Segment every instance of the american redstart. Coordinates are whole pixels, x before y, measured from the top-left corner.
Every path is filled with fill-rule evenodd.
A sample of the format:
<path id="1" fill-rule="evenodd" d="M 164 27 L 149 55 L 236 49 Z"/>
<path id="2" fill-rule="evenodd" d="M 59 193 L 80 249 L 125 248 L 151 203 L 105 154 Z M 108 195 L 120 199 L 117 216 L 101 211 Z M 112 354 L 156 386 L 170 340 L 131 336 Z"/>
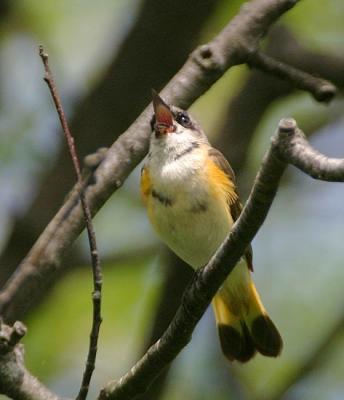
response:
<path id="1" fill-rule="evenodd" d="M 221 152 L 212 147 L 203 131 L 187 112 L 176 107 L 167 105 L 153 90 L 153 100 L 154 114 L 149 152 L 141 176 L 141 190 L 147 209 L 149 218 L 155 230 L 162 239 L 178 256 L 195 269 L 205 266 L 228 234 L 234 222 L 240 214 L 242 208 L 236 186 L 233 170 Z M 280 334 L 264 308 L 251 277 L 252 267 L 252 251 L 250 246 L 242 258 L 232 271 L 215 296 L 212 302 L 215 314 L 222 351 L 229 360 L 247 361 L 253 357 L 257 351 L 266 356 L 275 357 L 279 355 L 283 344 Z"/>

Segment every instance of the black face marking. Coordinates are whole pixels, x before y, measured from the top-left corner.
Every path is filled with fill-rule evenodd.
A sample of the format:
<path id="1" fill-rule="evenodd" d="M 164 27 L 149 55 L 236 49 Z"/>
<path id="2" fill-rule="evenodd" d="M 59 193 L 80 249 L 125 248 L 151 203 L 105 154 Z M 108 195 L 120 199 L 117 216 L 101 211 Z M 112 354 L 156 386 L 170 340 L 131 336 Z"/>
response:
<path id="1" fill-rule="evenodd" d="M 160 193 L 153 189 L 151 193 L 152 193 L 152 197 L 159 201 L 159 202 L 165 206 L 171 206 L 172 204 L 172 200 L 169 198 Z"/>
<path id="2" fill-rule="evenodd" d="M 174 161 L 179 159 L 184 156 L 196 149 L 200 146 L 198 142 L 191 142 L 190 146 L 186 148 L 186 149 L 179 153 L 174 157 Z"/>

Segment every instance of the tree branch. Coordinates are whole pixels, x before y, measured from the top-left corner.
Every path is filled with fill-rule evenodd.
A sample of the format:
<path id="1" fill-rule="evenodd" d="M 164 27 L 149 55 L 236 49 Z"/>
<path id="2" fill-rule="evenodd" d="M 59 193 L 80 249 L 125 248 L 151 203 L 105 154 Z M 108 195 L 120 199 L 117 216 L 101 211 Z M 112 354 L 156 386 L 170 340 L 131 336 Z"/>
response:
<path id="1" fill-rule="evenodd" d="M 183 64 L 189 53 L 195 48 L 204 25 L 222 0 L 164 0 L 163 3 L 155 0 L 142 0 L 133 24 L 120 46 L 113 49 L 112 59 L 89 93 L 77 103 L 70 123 L 71 130 L 76 141 L 80 158 L 102 146 L 110 146 L 113 142 L 132 122 L 149 102 L 151 87 L 159 89 L 174 75 Z M 30 249 L 48 223 L 60 207 L 67 193 L 74 183 L 69 164 L 68 148 L 62 143 L 61 147 L 45 169 L 47 173 L 37 184 L 36 197 L 23 215 L 15 215 L 11 233 L 0 257 L 0 287 L 2 287 Z M 62 267 L 49 285 L 45 284 L 43 290 L 36 291 L 37 296 L 30 307 L 41 299 L 54 283 L 67 269 Z M 68 253 L 72 258 L 70 266 L 78 264 L 79 249 L 75 248 Z M 14 0 L 0 0 L 0 8 L 7 2 L 14 9 Z M 0 20 L 6 20 L 5 15 L 0 14 Z M 175 21 L 178 21 L 178 29 L 175 28 Z"/>
<path id="2" fill-rule="evenodd" d="M 234 267 L 257 232 L 264 221 L 275 196 L 280 179 L 288 163 L 300 166 L 304 172 L 319 179 L 323 177 L 330 181 L 344 181 L 344 159 L 332 159 L 324 156 L 312 148 L 305 139 L 304 134 L 298 129 L 295 120 L 285 119 L 280 122 L 278 131 L 273 138 L 271 146 L 264 159 L 256 179 L 250 196 L 238 220 L 227 238 L 205 268 L 199 270 L 190 286 L 185 293 L 180 307 L 177 312 L 176 316 L 163 336 L 152 346 L 138 363 L 119 382 L 111 381 L 100 393 L 99 400 L 110 399 L 131 399 L 145 391 L 147 387 L 155 378 L 175 357 L 189 341 L 194 328 L 206 309 L 215 293 Z M 2 357 L 11 347 L 15 346 L 26 331 L 20 328 L 15 330 L 16 334 L 9 334 L 5 342 L 5 351 L 0 346 L 0 352 L 2 359 L 0 363 L 0 383 L 5 386 L 6 393 L 19 399 L 28 399 L 27 394 L 34 388 L 35 398 L 58 399 L 24 369 L 21 356 Z M 13 368 L 13 374 L 8 378 L 7 368 Z M 14 395 L 9 391 L 13 388 L 17 390 Z M 15 385 L 11 384 L 14 373 Z M 41 391 L 36 393 L 36 387 Z M 339 169 L 341 173 L 337 172 L 335 168 Z M 1 372 L 3 367 L 5 372 Z M 42 392 L 44 397 L 40 397 Z"/>
<path id="3" fill-rule="evenodd" d="M 287 137 L 283 143 L 282 139 L 280 146 L 286 146 L 282 153 L 286 161 L 298 168 L 315 179 L 332 182 L 342 182 L 344 178 L 344 163 L 343 159 L 331 158 L 325 156 L 310 146 L 305 136 L 301 132 L 291 140 Z"/>
<path id="4" fill-rule="evenodd" d="M 164 264 L 164 280 L 159 299 L 155 313 L 154 319 L 149 329 L 149 336 L 146 340 L 143 353 L 144 354 L 150 346 L 158 340 L 167 328 L 170 322 L 173 318 L 181 302 L 182 296 L 186 287 L 191 280 L 193 275 L 192 269 L 183 261 L 179 258 L 170 250 L 166 249 L 163 263 Z M 162 397 L 165 384 L 168 374 L 168 368 L 158 378 L 152 386 L 140 397 L 140 400 L 157 400 Z"/>
<path id="5" fill-rule="evenodd" d="M 93 291 L 92 295 L 93 311 L 92 325 L 87 359 L 82 381 L 77 400 L 84 400 L 87 395 L 92 375 L 95 368 L 95 363 L 97 352 L 97 346 L 100 326 L 102 321 L 101 312 L 102 273 L 93 224 L 90 210 L 88 206 L 82 186 L 83 180 L 80 165 L 75 146 L 73 137 L 70 131 L 59 94 L 48 62 L 48 56 L 44 51 L 43 46 L 39 46 L 39 54 L 43 63 L 45 71 L 44 79 L 49 87 L 62 127 L 66 139 L 76 175 L 79 188 L 79 194 L 87 230 L 88 237 L 91 256 L 93 277 Z"/>
<path id="6" fill-rule="evenodd" d="M 328 158 L 313 149 L 306 140 L 293 119 L 285 119 L 280 122 L 278 130 L 272 140 L 271 147 L 265 156 L 248 200 L 239 218 L 233 227 L 230 233 L 208 264 L 197 272 L 194 280 L 184 294 L 182 303 L 169 327 L 162 336 L 135 365 L 131 370 L 118 381 L 110 381 L 100 393 L 99 400 L 121 400 L 132 399 L 145 391 L 147 387 L 179 353 L 187 344 L 191 338 L 192 332 L 219 288 L 237 263 L 263 223 L 276 194 L 280 179 L 288 163 L 301 167 L 304 172 L 318 179 L 324 177 L 330 181 L 344 181 L 344 159 L 334 159 Z"/>
<path id="7" fill-rule="evenodd" d="M 251 67 L 257 68 L 271 75 L 290 82 L 295 85 L 298 89 L 304 90 L 310 92 L 317 101 L 324 102 L 328 102 L 332 100 L 336 93 L 336 87 L 330 82 L 324 79 L 316 77 L 300 70 L 292 66 L 276 60 L 273 58 L 259 51 L 252 54 L 248 62 Z"/>
<path id="8" fill-rule="evenodd" d="M 263 73 L 260 69 L 253 69 L 247 78 L 239 92 L 232 98 L 226 107 L 226 115 L 220 127 L 219 132 L 216 136 L 216 145 L 224 154 L 229 161 L 240 184 L 240 174 L 245 164 L 250 143 L 254 133 L 263 115 L 272 103 L 283 96 L 285 97 L 293 93 L 295 88 L 290 85 L 289 81 L 279 79 L 267 73 Z M 314 52 L 302 46 L 287 28 L 281 25 L 276 25 L 270 32 L 266 50 L 270 56 L 316 76 L 320 76 L 330 80 L 342 91 L 344 86 L 344 58 L 330 53 L 324 53 Z M 314 123 L 312 118 L 311 129 L 307 129 L 307 136 L 319 127 L 319 122 Z"/>
<path id="9" fill-rule="evenodd" d="M 196 49 L 182 68 L 168 84 L 162 93 L 166 101 L 186 109 L 202 94 L 230 67 L 247 61 L 252 53 L 257 47 L 260 40 L 273 22 L 286 11 L 298 2 L 298 0 L 254 0 L 244 5 L 239 13 L 213 41 Z M 12 319 L 29 304 L 41 282 L 50 279 L 57 269 L 66 250 L 81 232 L 84 226 L 82 211 L 78 202 L 79 195 L 77 186 L 66 202 L 47 227 L 22 263 L 17 271 L 10 279 L 0 295 L 0 309 L 5 318 Z M 85 192 L 91 212 L 95 214 L 113 192 L 122 185 L 128 175 L 142 159 L 146 153 L 150 134 L 150 121 L 152 110 L 150 105 L 113 145 L 109 150 L 105 159 L 96 170 L 94 177 L 95 184 L 87 188 Z M 53 235 L 54 240 L 50 240 Z"/>
<path id="10" fill-rule="evenodd" d="M 11 327 L 2 323 L 0 329 L 0 393 L 17 400 L 63 400 L 53 393 L 43 385 L 34 377 L 28 372 L 24 365 L 24 351 L 23 347 L 19 342 L 22 337 L 26 334 L 26 328 L 21 322 L 17 322 Z"/>
<path id="11" fill-rule="evenodd" d="M 228 238 L 207 266 L 199 272 L 184 297 L 175 319 L 169 329 L 157 343 L 151 347 L 141 361 L 119 383 L 111 382 L 102 392 L 99 398 L 130 398 L 146 389 L 147 384 L 168 364 L 189 340 L 193 329 L 221 283 L 232 269 L 263 222 L 275 195 L 279 181 L 289 159 L 297 166 L 317 179 L 338 180 L 343 181 L 343 160 L 330 159 L 313 150 L 305 140 L 293 121 L 284 119 L 280 124 L 279 131 L 262 165 L 249 200 Z M 271 24 L 284 12 L 295 4 L 299 0 L 254 0 L 249 3 L 223 32 L 209 44 L 196 49 L 182 69 L 166 87 L 164 97 L 172 103 L 186 108 L 210 86 L 230 66 L 249 61 L 252 54 L 257 53 L 259 41 Z M 17 310 L 27 301 L 43 279 L 48 279 L 59 265 L 64 251 L 82 230 L 83 224 L 79 202 L 80 186 L 77 185 L 68 200 L 48 227 L 0 296 L 1 309 L 7 317 L 12 318 Z M 145 154 L 150 133 L 149 122 L 152 109 L 148 108 L 118 141 L 113 145 L 104 161 L 95 173 L 94 183 L 85 190 L 93 214 L 98 210 L 114 190 L 120 187 L 126 177 Z M 58 398 L 42 387 L 47 391 L 44 398 Z M 4 359 L 0 366 L 6 365 L 8 360 Z M 23 376 L 31 376 L 25 371 Z M 311 157 L 315 157 L 314 164 Z"/>

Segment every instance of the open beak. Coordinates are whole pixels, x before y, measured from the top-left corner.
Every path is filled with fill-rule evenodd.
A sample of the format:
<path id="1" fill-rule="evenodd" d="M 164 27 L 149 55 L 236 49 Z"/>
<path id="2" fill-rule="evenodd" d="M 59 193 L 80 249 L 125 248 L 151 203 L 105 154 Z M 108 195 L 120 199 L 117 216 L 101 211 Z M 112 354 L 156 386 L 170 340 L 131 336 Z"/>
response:
<path id="1" fill-rule="evenodd" d="M 174 131 L 173 116 L 170 108 L 162 99 L 155 90 L 152 90 L 153 105 L 155 116 L 155 120 L 156 120 L 154 128 L 157 133 L 164 134 Z"/>

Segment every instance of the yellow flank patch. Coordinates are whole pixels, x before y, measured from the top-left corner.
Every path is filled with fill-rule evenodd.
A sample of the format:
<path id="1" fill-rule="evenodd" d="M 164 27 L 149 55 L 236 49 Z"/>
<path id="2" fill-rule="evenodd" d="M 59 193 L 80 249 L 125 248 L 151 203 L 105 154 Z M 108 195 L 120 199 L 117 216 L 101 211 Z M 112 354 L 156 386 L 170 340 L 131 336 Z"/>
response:
<path id="1" fill-rule="evenodd" d="M 215 163 L 210 159 L 207 162 L 208 178 L 216 195 L 220 198 L 225 200 L 229 204 L 233 204 L 239 198 L 235 190 L 235 185 L 228 175 Z"/>
<path id="2" fill-rule="evenodd" d="M 212 303 L 214 308 L 215 316 L 217 324 L 221 324 L 230 325 L 231 319 L 232 321 L 232 315 L 227 305 L 222 297 L 218 292 L 214 297 Z"/>
<path id="3" fill-rule="evenodd" d="M 216 323 L 219 325 L 223 325 L 232 326 L 241 331 L 240 321 L 242 316 L 238 313 L 233 312 L 233 309 L 230 308 L 223 297 L 219 291 L 214 297 L 212 303 L 215 315 Z"/>
<path id="4" fill-rule="evenodd" d="M 149 172 L 146 167 L 143 167 L 141 174 L 141 194 L 144 202 L 146 203 L 147 201 L 147 199 L 150 194 L 152 189 L 152 185 L 150 177 Z"/>

